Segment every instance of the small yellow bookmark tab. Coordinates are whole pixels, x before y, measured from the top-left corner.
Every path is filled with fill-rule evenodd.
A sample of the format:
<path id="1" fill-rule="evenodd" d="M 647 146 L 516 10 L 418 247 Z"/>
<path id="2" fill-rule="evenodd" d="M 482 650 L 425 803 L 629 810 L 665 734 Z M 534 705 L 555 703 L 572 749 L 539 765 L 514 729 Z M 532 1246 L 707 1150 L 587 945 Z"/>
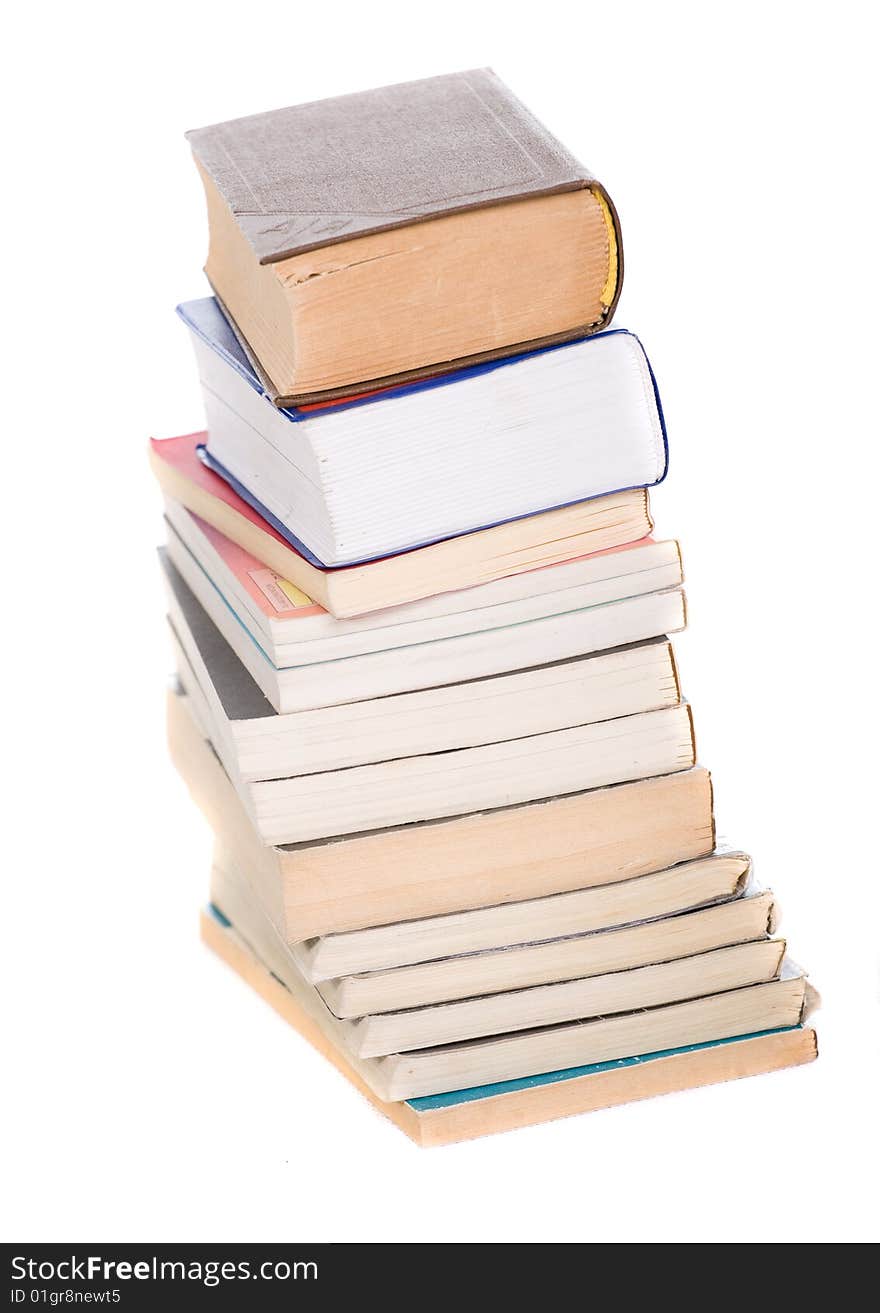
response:
<path id="1" fill-rule="evenodd" d="M 313 600 L 289 581 L 278 576 L 275 581 L 290 601 L 292 606 L 298 608 L 314 606 Z"/>
<path id="2" fill-rule="evenodd" d="M 250 577 L 277 613 L 286 612 L 292 608 L 301 609 L 314 606 L 314 602 L 293 584 L 267 568 L 248 571 Z"/>

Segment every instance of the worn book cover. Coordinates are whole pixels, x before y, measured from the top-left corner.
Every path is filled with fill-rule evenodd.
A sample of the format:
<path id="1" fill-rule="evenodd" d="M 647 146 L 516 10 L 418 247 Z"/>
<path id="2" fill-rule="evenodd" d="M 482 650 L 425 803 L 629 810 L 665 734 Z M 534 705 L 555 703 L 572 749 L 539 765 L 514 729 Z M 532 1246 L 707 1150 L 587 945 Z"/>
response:
<path id="1" fill-rule="evenodd" d="M 259 261 L 264 264 L 352 238 L 450 214 L 531 196 L 546 195 L 590 187 L 603 195 L 615 233 L 618 222 L 609 198 L 598 182 L 521 103 L 491 69 L 483 68 L 419 80 L 279 109 L 193 130 L 186 134 L 194 154 L 227 203 Z"/>
<path id="2" fill-rule="evenodd" d="M 187 134 L 205 189 L 211 238 L 206 274 L 272 399 L 283 405 L 336 397 L 504 356 L 511 351 L 570 340 L 606 326 L 617 307 L 623 272 L 620 223 L 606 191 L 489 69 L 475 69 L 283 108 L 195 129 Z"/>

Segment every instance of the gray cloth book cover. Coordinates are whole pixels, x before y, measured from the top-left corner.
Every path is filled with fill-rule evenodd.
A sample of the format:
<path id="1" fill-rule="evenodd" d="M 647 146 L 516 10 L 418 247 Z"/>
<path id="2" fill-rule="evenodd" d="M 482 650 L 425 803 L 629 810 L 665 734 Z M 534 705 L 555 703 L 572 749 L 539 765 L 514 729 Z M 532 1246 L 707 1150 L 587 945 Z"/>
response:
<path id="1" fill-rule="evenodd" d="M 260 262 L 264 264 L 347 239 L 453 213 L 521 198 L 594 187 L 610 200 L 590 173 L 539 123 L 490 69 L 479 69 L 421 80 L 281 109 L 190 131 L 186 134 L 195 156 L 231 209 Z"/>

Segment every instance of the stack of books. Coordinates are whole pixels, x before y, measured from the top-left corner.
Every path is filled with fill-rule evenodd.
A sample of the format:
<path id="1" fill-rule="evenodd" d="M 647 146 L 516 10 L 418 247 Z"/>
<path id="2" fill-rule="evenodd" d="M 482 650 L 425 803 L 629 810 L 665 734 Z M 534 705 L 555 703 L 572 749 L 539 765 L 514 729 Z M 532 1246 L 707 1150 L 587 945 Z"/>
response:
<path id="1" fill-rule="evenodd" d="M 809 987 L 777 934 L 773 894 L 755 883 L 746 853 L 716 846 L 710 775 L 696 760 L 693 725 L 668 635 L 686 624 L 679 544 L 653 538 L 647 490 L 666 476 L 667 438 L 656 381 L 639 338 L 610 324 L 623 279 L 620 227 L 607 192 L 486 69 L 251 116 L 188 134 L 208 199 L 210 298 L 181 306 L 203 389 L 208 432 L 152 442 L 151 462 L 165 497 L 167 542 L 161 554 L 178 675 L 168 708 L 172 757 L 217 835 L 203 938 L 407 1134 L 427 1145 L 809 1061 L 816 1053 Z"/>

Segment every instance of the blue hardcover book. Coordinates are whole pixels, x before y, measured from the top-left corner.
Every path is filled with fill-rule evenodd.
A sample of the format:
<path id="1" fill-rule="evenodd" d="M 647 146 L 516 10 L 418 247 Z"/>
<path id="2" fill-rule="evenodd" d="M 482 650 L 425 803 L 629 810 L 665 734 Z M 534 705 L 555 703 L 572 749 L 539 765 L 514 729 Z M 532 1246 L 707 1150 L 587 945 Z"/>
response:
<path id="1" fill-rule="evenodd" d="M 208 435 L 202 459 L 313 565 L 326 569 L 369 562 L 492 527 L 598 499 L 609 499 L 593 511 L 613 525 L 626 492 L 646 489 L 665 478 L 668 456 L 664 419 L 653 372 L 638 338 L 620 328 L 431 378 L 329 402 L 279 409 L 271 402 L 217 301 L 209 297 L 177 307 L 191 333 L 204 394 Z"/>

